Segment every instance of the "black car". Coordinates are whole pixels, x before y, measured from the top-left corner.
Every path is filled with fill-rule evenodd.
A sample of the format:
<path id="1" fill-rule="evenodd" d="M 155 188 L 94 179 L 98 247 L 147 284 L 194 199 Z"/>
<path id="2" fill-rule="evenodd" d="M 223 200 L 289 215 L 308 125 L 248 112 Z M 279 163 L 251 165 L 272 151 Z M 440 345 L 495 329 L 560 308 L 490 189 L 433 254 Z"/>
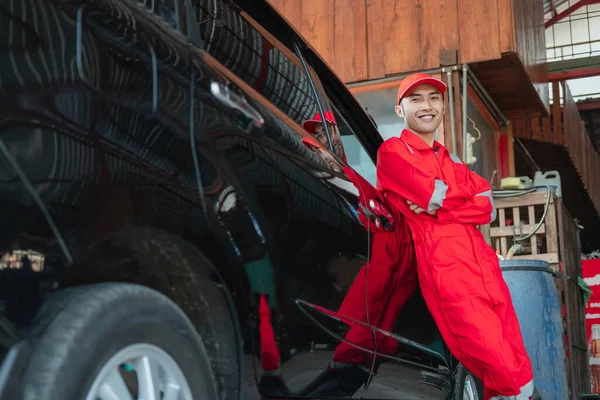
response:
<path id="1" fill-rule="evenodd" d="M 374 170 L 377 150 L 382 141 L 375 124 L 335 74 L 265 0 L 0 0 L 0 285 L 2 366 L 0 370 L 1 400 L 34 399 L 124 399 L 164 400 L 323 397 L 319 392 L 305 390 L 325 368 L 349 326 L 323 310 L 337 311 L 347 291 L 369 256 L 369 234 L 358 218 L 358 190 L 342 168 L 349 165 L 366 176 Z M 355 378 L 351 390 L 370 398 L 461 398 L 481 391 L 480 384 L 448 354 L 418 292 L 403 310 L 393 337 L 400 342 L 399 354 L 386 355 L 377 375 Z M 343 158 L 328 133 L 328 151 L 309 145 L 313 137 L 302 128 L 302 121 L 333 111 L 342 137 Z M 263 335 L 272 330 L 280 367 L 272 375 L 262 370 Z M 268 323 L 264 324 L 261 301 L 268 302 Z M 329 382 L 333 389 L 349 384 L 342 380 Z M 346 396 L 333 390 L 327 396 Z"/>

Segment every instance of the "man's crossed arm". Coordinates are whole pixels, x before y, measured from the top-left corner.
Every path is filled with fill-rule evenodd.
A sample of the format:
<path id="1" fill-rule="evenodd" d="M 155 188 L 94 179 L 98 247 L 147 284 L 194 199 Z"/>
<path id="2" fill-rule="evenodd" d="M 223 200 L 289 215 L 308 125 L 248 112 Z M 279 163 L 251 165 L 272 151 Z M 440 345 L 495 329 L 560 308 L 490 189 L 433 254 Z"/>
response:
<path id="1" fill-rule="evenodd" d="M 383 192 L 391 192 L 405 200 L 412 211 L 419 214 L 426 213 L 442 222 L 467 223 L 477 225 L 487 224 L 496 219 L 496 212 L 490 186 L 486 180 L 469 170 L 464 163 L 457 168 L 464 168 L 467 175 L 467 184 L 463 187 L 446 182 L 430 174 L 421 166 L 402 157 L 401 152 L 386 148 L 380 150 L 378 158 L 378 187 Z"/>

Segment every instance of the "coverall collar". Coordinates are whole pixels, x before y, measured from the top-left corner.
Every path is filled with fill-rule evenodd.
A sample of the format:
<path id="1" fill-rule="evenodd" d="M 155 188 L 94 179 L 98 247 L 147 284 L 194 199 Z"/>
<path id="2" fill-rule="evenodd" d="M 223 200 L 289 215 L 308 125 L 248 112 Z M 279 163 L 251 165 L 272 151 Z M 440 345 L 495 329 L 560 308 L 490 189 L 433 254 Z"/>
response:
<path id="1" fill-rule="evenodd" d="M 432 146 L 430 146 L 421 138 L 411 131 L 407 129 L 403 129 L 400 134 L 401 141 L 402 140 L 413 148 L 419 150 L 436 149 L 434 148 L 446 150 L 442 144 L 435 140 Z"/>

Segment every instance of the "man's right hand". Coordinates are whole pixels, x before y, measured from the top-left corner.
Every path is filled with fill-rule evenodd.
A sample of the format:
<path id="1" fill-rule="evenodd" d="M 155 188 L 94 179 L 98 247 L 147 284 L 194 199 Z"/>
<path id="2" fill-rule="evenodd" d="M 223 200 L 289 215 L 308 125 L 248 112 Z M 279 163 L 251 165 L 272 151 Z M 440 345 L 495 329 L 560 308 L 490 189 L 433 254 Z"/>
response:
<path id="1" fill-rule="evenodd" d="M 361 203 L 359 203 L 358 214 L 362 224 L 368 232 L 381 232 L 385 231 L 389 232 L 394 230 L 395 224 L 391 213 L 383 204 L 376 200 L 372 200 L 370 203 L 370 207 L 367 207 Z"/>
<path id="2" fill-rule="evenodd" d="M 432 216 L 436 216 L 436 210 L 428 211 L 411 202 L 407 200 L 408 205 L 409 204 L 411 211 L 415 212 L 416 214 L 420 214 L 424 212 Z"/>
<path id="3" fill-rule="evenodd" d="M 362 224 L 367 231 L 372 233 L 377 232 L 382 232 L 387 231 L 380 222 L 378 224 L 377 218 L 373 215 L 366 215 L 363 209 L 359 207 L 358 212 L 359 218 Z"/>

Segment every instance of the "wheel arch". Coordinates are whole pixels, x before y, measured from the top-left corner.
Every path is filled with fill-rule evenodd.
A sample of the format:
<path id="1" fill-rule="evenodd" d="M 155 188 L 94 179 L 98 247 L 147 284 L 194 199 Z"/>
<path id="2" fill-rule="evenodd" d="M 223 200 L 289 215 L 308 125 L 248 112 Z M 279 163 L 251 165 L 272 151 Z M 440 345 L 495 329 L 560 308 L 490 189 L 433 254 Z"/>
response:
<path id="1" fill-rule="evenodd" d="M 108 282 L 136 283 L 156 290 L 167 296 L 179 306 L 193 323 L 201 337 L 209 356 L 222 399 L 234 399 L 242 389 L 243 341 L 243 332 L 240 323 L 248 312 L 247 282 L 243 282 L 246 276 L 238 274 L 230 263 L 228 255 L 210 235 L 206 235 L 207 241 L 198 247 L 182 237 L 160 229 L 132 227 L 113 232 L 82 250 L 60 280 L 61 288 Z"/>

